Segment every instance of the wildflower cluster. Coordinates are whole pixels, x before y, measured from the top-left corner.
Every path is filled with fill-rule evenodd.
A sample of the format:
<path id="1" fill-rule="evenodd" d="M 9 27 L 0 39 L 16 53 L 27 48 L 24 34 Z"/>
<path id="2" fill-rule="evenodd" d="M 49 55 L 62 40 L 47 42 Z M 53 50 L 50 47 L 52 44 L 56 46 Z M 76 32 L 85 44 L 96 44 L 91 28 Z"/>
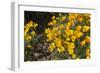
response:
<path id="1" fill-rule="evenodd" d="M 51 60 L 56 60 L 73 59 L 90 59 L 91 57 L 90 52 L 91 54 L 90 45 L 90 19 L 91 15 L 87 13 L 64 13 L 40 12 L 34 12 L 26 11 L 25 16 L 24 33 L 24 49 L 25 47 L 24 54 L 24 61 L 34 61 Z"/>
<path id="2" fill-rule="evenodd" d="M 28 22 L 24 27 L 24 38 L 25 42 L 31 42 L 31 41 L 34 37 L 35 35 L 36 37 L 35 28 L 39 25 L 37 24 L 32 21 Z M 33 47 L 29 44 L 25 45 L 29 48 L 31 48 Z"/>
<path id="3" fill-rule="evenodd" d="M 48 48 L 50 52 L 55 53 L 55 51 L 58 51 L 58 55 L 59 53 L 61 54 L 65 53 L 68 59 L 69 58 L 74 59 L 78 58 L 82 59 L 80 58 L 90 58 L 90 14 L 73 13 L 63 14 L 59 13 L 59 16 L 52 16 L 52 21 L 51 21 L 48 23 L 49 27 L 50 28 L 45 29 L 45 33 L 47 38 L 47 42 L 49 42 L 50 43 Z"/>
<path id="4" fill-rule="evenodd" d="M 24 25 L 24 36 L 25 40 L 32 40 L 30 39 L 36 35 L 34 34 L 36 34 L 34 30 L 38 25 L 39 24 L 37 24 L 32 21 L 31 20 L 28 24 L 27 23 L 25 27 Z M 29 32 L 31 28 L 32 32 Z"/>

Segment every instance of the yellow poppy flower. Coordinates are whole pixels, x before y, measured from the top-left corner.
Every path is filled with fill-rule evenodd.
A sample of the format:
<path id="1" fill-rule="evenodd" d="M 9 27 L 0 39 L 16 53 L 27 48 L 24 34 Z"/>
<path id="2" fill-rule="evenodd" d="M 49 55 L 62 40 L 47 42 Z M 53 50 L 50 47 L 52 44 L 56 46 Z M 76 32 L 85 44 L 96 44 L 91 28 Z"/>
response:
<path id="1" fill-rule="evenodd" d="M 74 20 L 75 18 L 75 17 L 72 13 L 70 14 L 69 15 L 68 19 L 70 20 Z"/>
<path id="2" fill-rule="evenodd" d="M 31 34 L 33 38 L 35 34 L 35 31 L 32 31 Z"/>
<path id="3" fill-rule="evenodd" d="M 72 24 L 70 23 L 72 22 L 68 22 L 66 25 L 67 28 L 70 28 Z"/>
<path id="4" fill-rule="evenodd" d="M 65 44 L 68 45 L 69 45 L 69 42 L 68 41 L 64 41 Z"/>
<path id="5" fill-rule="evenodd" d="M 34 23 L 33 28 L 36 28 L 38 25 L 39 24 Z"/>
<path id="6" fill-rule="evenodd" d="M 66 38 L 66 41 L 70 41 L 70 38 Z"/>
<path id="7" fill-rule="evenodd" d="M 84 27 L 83 25 L 83 30 L 81 31 L 85 32 L 88 32 L 90 28 L 90 27 L 85 25 Z"/>
<path id="8" fill-rule="evenodd" d="M 71 50 L 68 49 L 68 53 L 71 55 L 75 54 L 74 53 L 74 50 L 73 49 Z"/>
<path id="9" fill-rule="evenodd" d="M 76 38 L 80 38 L 83 34 L 82 32 L 78 32 L 75 34 Z"/>
<path id="10" fill-rule="evenodd" d="M 29 30 L 29 28 L 26 28 L 24 32 L 27 33 Z"/>
<path id="11" fill-rule="evenodd" d="M 49 28 L 47 29 L 45 29 L 45 33 L 50 33 L 51 31 Z"/>
<path id="12" fill-rule="evenodd" d="M 72 57 L 74 60 L 76 58 L 76 54 L 73 54 Z"/>
<path id="13" fill-rule="evenodd" d="M 57 16 L 52 16 L 52 20 L 54 20 L 56 17 Z"/>
<path id="14" fill-rule="evenodd" d="M 57 22 L 58 21 L 54 20 L 52 22 L 54 26 Z"/>
<path id="15" fill-rule="evenodd" d="M 66 18 L 66 16 L 63 16 L 61 19 L 61 21 L 64 21 Z"/>
<path id="16" fill-rule="evenodd" d="M 32 37 L 29 35 L 28 34 L 25 38 L 25 40 L 31 40 Z"/>
<path id="17" fill-rule="evenodd" d="M 63 48 L 62 46 L 56 49 L 60 52 L 64 52 L 65 51 L 64 46 Z"/>
<path id="18" fill-rule="evenodd" d="M 64 27 L 64 25 L 62 23 L 59 27 L 59 29 L 63 29 Z"/>
<path id="19" fill-rule="evenodd" d="M 32 46 L 30 45 L 26 46 L 29 48 L 32 48 Z"/>
<path id="20" fill-rule="evenodd" d="M 87 43 L 83 40 L 80 44 L 82 45 L 80 46 L 83 46 Z"/>
<path id="21" fill-rule="evenodd" d="M 78 16 L 77 19 L 80 23 L 81 22 L 83 21 L 83 17 L 82 16 Z"/>
<path id="22" fill-rule="evenodd" d="M 90 59 L 90 56 L 86 56 L 86 59 Z"/>
<path id="23" fill-rule="evenodd" d="M 74 31 L 70 29 L 71 30 L 65 31 L 66 36 L 69 36 L 74 34 Z"/>
<path id="24" fill-rule="evenodd" d="M 67 46 L 68 49 L 72 49 L 76 47 L 75 46 L 74 43 L 70 42 Z"/>
<path id="25" fill-rule="evenodd" d="M 49 47 L 50 52 L 52 52 L 55 47 L 55 43 L 51 43 Z"/>
<path id="26" fill-rule="evenodd" d="M 90 49 L 87 49 L 86 52 L 86 56 L 89 56 L 90 54 Z"/>
<path id="27" fill-rule="evenodd" d="M 76 38 L 77 37 L 73 35 L 74 36 L 71 36 L 72 43 L 73 42 L 75 42 Z"/>
<path id="28" fill-rule="evenodd" d="M 86 43 L 90 43 L 90 37 L 88 36 L 86 36 L 85 41 Z"/>
<path id="29" fill-rule="evenodd" d="M 61 41 L 59 40 L 60 41 L 56 41 L 56 46 L 59 47 L 61 46 Z"/>
<path id="30" fill-rule="evenodd" d="M 52 36 L 52 34 L 50 33 L 48 34 L 47 35 L 47 39 L 48 37 L 47 41 L 49 41 L 53 39 Z"/>
<path id="31" fill-rule="evenodd" d="M 54 24 L 51 22 L 48 23 L 49 26 Z"/>
<path id="32" fill-rule="evenodd" d="M 80 26 L 76 26 L 76 29 L 78 32 L 82 30 L 80 29 L 83 28 L 79 25 Z"/>

